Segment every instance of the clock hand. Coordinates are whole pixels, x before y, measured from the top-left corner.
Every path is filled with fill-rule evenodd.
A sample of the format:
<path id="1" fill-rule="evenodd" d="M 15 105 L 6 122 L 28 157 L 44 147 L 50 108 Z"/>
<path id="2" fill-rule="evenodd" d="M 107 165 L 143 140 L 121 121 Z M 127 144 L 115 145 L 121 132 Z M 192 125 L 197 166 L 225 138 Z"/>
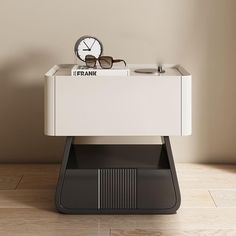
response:
<path id="1" fill-rule="evenodd" d="M 90 50 L 90 49 L 84 40 L 83 42 L 89 50 Z"/>
<path id="2" fill-rule="evenodd" d="M 91 50 L 96 40 L 94 38 L 94 41 L 91 47 L 90 46 L 90 50 Z"/>
<path id="3" fill-rule="evenodd" d="M 83 49 L 83 51 L 91 51 L 91 49 Z"/>

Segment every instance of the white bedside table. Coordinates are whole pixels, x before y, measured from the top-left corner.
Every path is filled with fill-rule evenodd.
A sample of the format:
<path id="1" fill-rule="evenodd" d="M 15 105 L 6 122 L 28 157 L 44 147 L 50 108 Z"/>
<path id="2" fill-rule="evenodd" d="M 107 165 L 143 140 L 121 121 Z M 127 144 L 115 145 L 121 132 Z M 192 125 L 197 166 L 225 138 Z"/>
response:
<path id="1" fill-rule="evenodd" d="M 73 65 L 56 65 L 45 75 L 45 134 L 52 136 L 67 136 L 65 151 L 56 193 L 56 204 L 58 211 L 66 213 L 119 213 L 123 214 L 148 213 L 174 213 L 180 207 L 180 194 L 170 143 L 168 136 L 176 135 L 182 136 L 191 134 L 191 75 L 179 65 L 165 66 L 166 73 L 157 75 L 144 75 L 135 73 L 134 69 L 147 67 L 147 65 L 130 65 L 131 72 L 130 76 L 116 77 L 74 77 L 69 74 Z M 91 144 L 77 144 L 73 142 L 75 136 L 162 136 L 163 144 L 131 144 L 103 144 L 99 145 Z"/>

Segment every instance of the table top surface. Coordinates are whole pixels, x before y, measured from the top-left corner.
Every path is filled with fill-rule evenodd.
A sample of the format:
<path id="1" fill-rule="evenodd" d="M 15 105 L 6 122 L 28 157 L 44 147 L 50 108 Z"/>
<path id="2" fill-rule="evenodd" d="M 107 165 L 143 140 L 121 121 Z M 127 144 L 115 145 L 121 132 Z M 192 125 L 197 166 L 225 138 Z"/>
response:
<path id="1" fill-rule="evenodd" d="M 182 70 L 181 72 L 178 66 L 170 65 L 164 65 L 163 68 L 165 71 L 165 73 L 157 73 L 159 72 L 153 73 L 149 73 L 151 74 L 145 73 L 139 73 L 135 72 L 135 70 L 140 69 L 157 69 L 157 65 L 149 64 L 142 64 L 138 65 L 130 64 L 125 67 L 121 68 L 122 67 L 114 67 L 110 70 L 114 69 L 115 70 L 125 69 L 130 70 L 130 76 L 159 76 L 157 77 L 166 76 L 182 76 L 183 74 Z M 58 65 L 56 69 L 52 72 L 51 71 L 50 76 L 71 76 L 71 72 L 72 68 L 76 65 L 72 64 L 64 64 L 62 65 Z"/>

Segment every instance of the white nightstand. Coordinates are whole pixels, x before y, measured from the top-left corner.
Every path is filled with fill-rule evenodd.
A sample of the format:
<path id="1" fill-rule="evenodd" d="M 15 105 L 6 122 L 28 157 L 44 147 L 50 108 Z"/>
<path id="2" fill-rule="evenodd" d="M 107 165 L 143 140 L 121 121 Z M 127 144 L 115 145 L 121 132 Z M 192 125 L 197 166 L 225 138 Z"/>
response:
<path id="1" fill-rule="evenodd" d="M 182 136 L 191 134 L 191 75 L 179 65 L 165 66 L 166 73 L 155 75 L 142 75 L 134 72 L 135 68 L 155 67 L 155 65 L 128 65 L 131 71 L 130 76 L 115 77 L 74 77 L 69 74 L 73 65 L 56 65 L 45 75 L 45 134 L 52 136 L 67 136 L 64 157 L 59 178 L 56 195 L 56 204 L 58 211 L 66 213 L 173 213 L 180 207 L 180 195 L 169 138 L 174 135 Z M 163 144 L 149 144 L 129 145 L 125 144 L 113 145 L 75 144 L 72 139 L 76 136 L 162 136 Z"/>

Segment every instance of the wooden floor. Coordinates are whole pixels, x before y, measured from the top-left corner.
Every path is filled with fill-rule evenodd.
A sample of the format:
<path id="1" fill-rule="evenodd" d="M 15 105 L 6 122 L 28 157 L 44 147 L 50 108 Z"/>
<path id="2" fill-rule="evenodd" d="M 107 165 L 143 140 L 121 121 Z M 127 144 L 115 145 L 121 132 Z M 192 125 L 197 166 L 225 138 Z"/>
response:
<path id="1" fill-rule="evenodd" d="M 7 236 L 26 236 L 30 235 L 65 236 L 95 235 L 114 236 L 139 236 L 143 235 L 166 236 L 183 236 L 190 235 L 199 236 L 214 235 L 218 236 L 225 235 L 236 236 L 236 165 L 212 165 L 190 164 L 178 164 L 177 169 L 182 197 L 182 204 L 177 214 L 171 215 L 65 215 L 57 213 L 54 209 L 54 193 L 58 175 L 59 165 L 34 165 L 26 164 L 24 165 L 0 165 L 0 235 Z"/>

